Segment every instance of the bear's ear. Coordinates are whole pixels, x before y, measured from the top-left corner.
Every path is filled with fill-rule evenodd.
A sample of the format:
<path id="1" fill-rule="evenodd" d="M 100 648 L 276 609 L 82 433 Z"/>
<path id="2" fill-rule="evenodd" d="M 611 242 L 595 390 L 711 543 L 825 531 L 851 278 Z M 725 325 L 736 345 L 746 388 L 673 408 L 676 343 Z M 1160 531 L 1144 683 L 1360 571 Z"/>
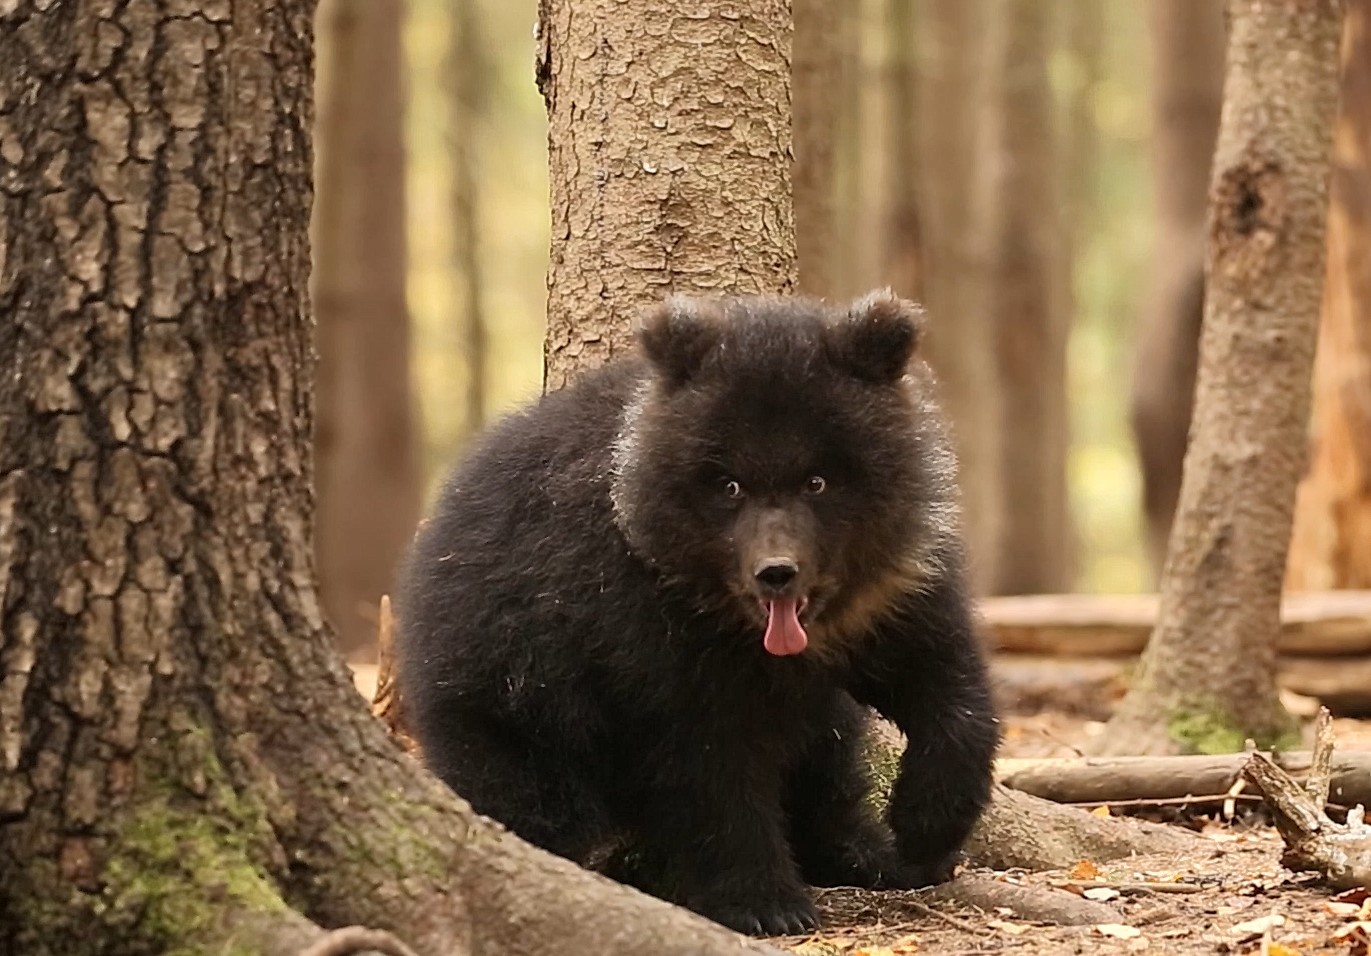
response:
<path id="1" fill-rule="evenodd" d="M 678 388 L 695 376 L 709 351 L 717 345 L 722 333 L 722 313 L 718 302 L 680 295 L 674 295 L 644 313 L 638 323 L 637 338 L 640 347 L 648 359 L 671 388 Z"/>
<path id="2" fill-rule="evenodd" d="M 866 381 L 885 384 L 894 382 L 902 377 L 921 337 L 924 318 L 923 309 L 915 303 L 898 298 L 890 289 L 873 292 L 853 302 L 846 316 L 829 328 L 827 333 L 829 354 L 835 365 Z"/>

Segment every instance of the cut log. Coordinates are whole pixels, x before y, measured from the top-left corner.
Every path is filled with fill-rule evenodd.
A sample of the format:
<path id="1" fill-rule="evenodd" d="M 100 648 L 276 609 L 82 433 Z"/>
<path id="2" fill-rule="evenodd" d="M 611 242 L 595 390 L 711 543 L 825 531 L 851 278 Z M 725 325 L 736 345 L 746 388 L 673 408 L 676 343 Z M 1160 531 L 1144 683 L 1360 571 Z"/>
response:
<path id="1" fill-rule="evenodd" d="M 1002 759 L 996 762 L 996 776 L 1004 786 L 1059 803 L 1103 804 L 1112 802 L 1224 795 L 1232 788 L 1250 759 L 1248 754 L 1219 755 L 1037 759 Z M 1346 751 L 1333 755 L 1328 796 L 1330 802 L 1347 808 L 1355 804 L 1371 804 L 1371 751 Z M 1275 763 L 1287 773 L 1304 776 L 1310 771 L 1312 757 L 1311 752 L 1292 752 L 1275 755 Z"/>
<path id="2" fill-rule="evenodd" d="M 991 647 L 999 650 L 1026 653 L 1085 656 L 1126 656 L 1142 653 L 1156 621 L 1157 595 L 1047 595 L 991 597 L 980 602 L 979 611 Z M 1317 657 L 1371 654 L 1371 591 L 1290 592 L 1282 603 L 1282 628 L 1278 643 L 1279 654 Z"/>

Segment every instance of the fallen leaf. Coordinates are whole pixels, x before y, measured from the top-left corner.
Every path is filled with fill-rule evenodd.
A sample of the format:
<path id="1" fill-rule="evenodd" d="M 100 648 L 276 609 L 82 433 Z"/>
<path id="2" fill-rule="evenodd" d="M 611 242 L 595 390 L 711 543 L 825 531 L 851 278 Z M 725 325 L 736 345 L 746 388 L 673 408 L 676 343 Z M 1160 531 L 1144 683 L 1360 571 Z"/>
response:
<path id="1" fill-rule="evenodd" d="M 1142 931 L 1134 926 L 1123 924 L 1096 924 L 1092 929 L 1101 935 L 1121 939 L 1133 939 L 1142 935 Z"/>
<path id="2" fill-rule="evenodd" d="M 1110 887 L 1092 887 L 1083 891 L 1082 894 L 1087 899 L 1098 901 L 1109 901 L 1120 897 L 1121 893 L 1117 890 Z"/>
<path id="3" fill-rule="evenodd" d="M 1364 903 L 1371 899 L 1371 889 L 1364 887 L 1356 887 L 1339 893 L 1332 897 L 1332 901 L 1343 903 Z"/>
<path id="4" fill-rule="evenodd" d="M 1021 935 L 1031 929 L 1028 925 L 1001 920 L 989 920 L 987 925 L 993 928 L 1012 935 Z"/>
<path id="5" fill-rule="evenodd" d="M 1095 863 L 1087 859 L 1082 859 L 1075 864 L 1070 870 L 1068 875 L 1071 880 L 1091 880 L 1100 879 L 1102 875 L 1101 871 Z"/>
<path id="6" fill-rule="evenodd" d="M 1360 918 L 1363 907 L 1356 903 L 1330 900 L 1323 903 L 1323 909 L 1331 915 L 1344 919 L 1350 919 L 1355 920 Z"/>
<path id="7" fill-rule="evenodd" d="M 1283 925 L 1286 921 L 1285 916 L 1276 913 L 1239 923 L 1232 927 L 1231 932 L 1238 935 L 1262 934 L 1276 927 Z"/>
<path id="8" fill-rule="evenodd" d="M 1338 929 L 1332 936 L 1334 942 L 1343 943 L 1353 947 L 1354 951 L 1363 952 L 1371 945 L 1371 921 L 1359 921 L 1346 924 Z"/>
<path id="9" fill-rule="evenodd" d="M 1264 939 L 1260 950 L 1260 956 L 1303 956 L 1299 950 L 1284 945 L 1266 938 Z"/>
<path id="10" fill-rule="evenodd" d="M 1111 810 L 1108 805 L 1102 805 L 1090 811 L 1090 815 L 1097 817 L 1108 818 L 1112 816 Z"/>

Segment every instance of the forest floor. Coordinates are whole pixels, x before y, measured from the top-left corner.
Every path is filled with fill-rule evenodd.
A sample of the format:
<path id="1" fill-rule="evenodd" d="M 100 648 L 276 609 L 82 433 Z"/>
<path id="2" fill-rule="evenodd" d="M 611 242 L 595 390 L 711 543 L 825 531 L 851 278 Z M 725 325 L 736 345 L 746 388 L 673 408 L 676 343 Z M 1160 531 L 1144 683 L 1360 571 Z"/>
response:
<path id="1" fill-rule="evenodd" d="M 1307 956 L 1371 956 L 1371 901 L 1364 890 L 1339 895 L 1305 874 L 1292 873 L 1280 865 L 1282 843 L 1261 804 L 1245 803 L 1227 820 L 1220 811 L 1204 815 L 1169 809 L 1149 812 L 1148 819 L 1186 827 L 1202 837 L 1191 851 L 1106 862 L 1082 860 L 1068 871 L 972 871 L 983 877 L 1068 892 L 1109 903 L 1119 914 L 1118 922 L 1083 926 L 1061 926 L 1021 919 L 1010 910 L 989 913 L 953 902 L 927 900 L 919 893 L 838 888 L 817 891 L 822 927 L 812 935 L 774 938 L 777 947 L 802 956 L 971 956 L 1054 956 L 1058 954 L 1119 954 Z M 1044 708 L 1033 714 L 1006 715 L 1001 758 L 1075 757 L 1091 736 L 1103 730 L 1101 722 Z M 1338 749 L 1371 750 L 1371 721 L 1335 720 Z M 355 667 L 358 688 L 369 698 L 374 684 L 374 667 Z"/>

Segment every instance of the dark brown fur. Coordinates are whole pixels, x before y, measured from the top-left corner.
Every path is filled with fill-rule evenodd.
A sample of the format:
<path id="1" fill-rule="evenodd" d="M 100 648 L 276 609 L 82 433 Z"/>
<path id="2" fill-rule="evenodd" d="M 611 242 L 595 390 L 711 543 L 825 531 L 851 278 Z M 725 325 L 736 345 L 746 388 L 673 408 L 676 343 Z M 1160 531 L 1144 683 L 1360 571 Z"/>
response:
<path id="1" fill-rule="evenodd" d="M 410 555 L 399 590 L 400 685 L 429 765 L 476 807 L 536 843 L 581 862 L 608 839 L 625 841 L 610 874 L 742 930 L 778 934 L 814 925 L 803 883 L 909 887 L 942 879 L 987 798 L 997 731 L 964 592 L 952 462 L 923 363 L 912 359 L 920 327 L 913 307 L 877 294 L 842 311 L 805 299 L 670 300 L 647 316 L 640 337 L 643 355 L 597 371 L 498 425 L 454 474 Z M 860 753 L 864 704 L 893 720 L 910 738 L 885 825 L 871 815 Z M 801 654 L 777 658 L 762 648 L 767 590 L 755 572 L 780 554 L 795 572 L 777 593 L 802 598 L 810 646 Z"/>

